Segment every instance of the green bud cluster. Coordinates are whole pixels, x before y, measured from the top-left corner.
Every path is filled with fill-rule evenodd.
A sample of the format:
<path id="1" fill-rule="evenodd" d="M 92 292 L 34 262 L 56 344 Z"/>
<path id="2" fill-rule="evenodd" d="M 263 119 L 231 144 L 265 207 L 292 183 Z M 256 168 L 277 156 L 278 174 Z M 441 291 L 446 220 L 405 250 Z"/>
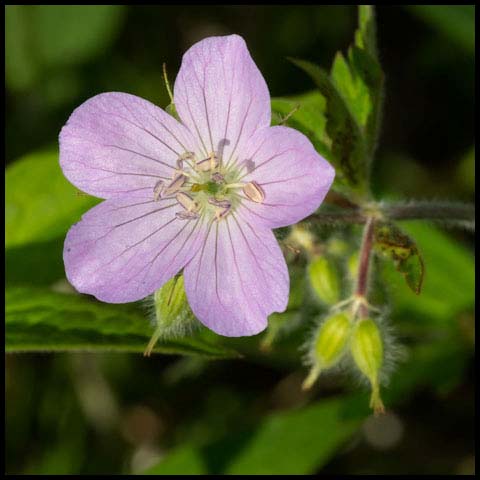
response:
<path id="1" fill-rule="evenodd" d="M 315 334 L 310 349 L 309 356 L 312 366 L 311 370 L 303 384 L 304 389 L 310 388 L 317 379 L 320 373 L 337 365 L 344 356 L 349 352 L 356 367 L 368 380 L 371 386 L 371 394 L 370 405 L 376 413 L 383 412 L 384 408 L 380 396 L 380 386 L 379 375 L 383 366 L 384 352 L 382 336 L 376 323 L 371 318 L 363 318 L 357 319 L 348 311 L 341 311 L 330 315 L 324 320 Z"/>

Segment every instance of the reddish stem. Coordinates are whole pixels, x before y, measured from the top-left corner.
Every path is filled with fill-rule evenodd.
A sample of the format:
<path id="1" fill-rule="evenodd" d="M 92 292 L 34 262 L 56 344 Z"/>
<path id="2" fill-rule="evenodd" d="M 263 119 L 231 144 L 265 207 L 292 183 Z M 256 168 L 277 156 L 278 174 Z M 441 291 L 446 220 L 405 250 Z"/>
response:
<path id="1" fill-rule="evenodd" d="M 366 222 L 364 229 L 358 269 L 356 290 L 355 294 L 360 297 L 366 298 L 368 286 L 368 281 L 370 261 L 372 247 L 373 243 L 374 221 L 372 217 L 369 217 Z M 365 305 L 361 305 L 359 312 L 360 317 L 363 318 L 368 315 L 368 310 Z"/>

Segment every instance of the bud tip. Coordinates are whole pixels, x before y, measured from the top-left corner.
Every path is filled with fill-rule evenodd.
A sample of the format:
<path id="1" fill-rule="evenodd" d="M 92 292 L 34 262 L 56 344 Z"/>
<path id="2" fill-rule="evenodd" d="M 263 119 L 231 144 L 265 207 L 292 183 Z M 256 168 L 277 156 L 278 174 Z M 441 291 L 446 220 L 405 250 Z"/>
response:
<path id="1" fill-rule="evenodd" d="M 374 411 L 374 415 L 377 416 L 381 415 L 385 413 L 385 408 L 381 398 L 378 384 L 372 387 L 372 391 L 370 401 L 370 406 L 373 410 Z"/>
<path id="2" fill-rule="evenodd" d="M 313 366 L 308 375 L 302 384 L 302 390 L 305 391 L 309 390 L 313 385 L 318 378 L 320 374 L 321 370 L 320 366 L 318 364 Z"/>

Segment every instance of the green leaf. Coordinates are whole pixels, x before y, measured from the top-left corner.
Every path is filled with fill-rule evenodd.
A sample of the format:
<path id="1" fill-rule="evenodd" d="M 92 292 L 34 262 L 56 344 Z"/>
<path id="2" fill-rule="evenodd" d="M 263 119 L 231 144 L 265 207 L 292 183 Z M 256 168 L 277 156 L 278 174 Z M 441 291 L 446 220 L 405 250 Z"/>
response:
<path id="1" fill-rule="evenodd" d="M 63 175 L 58 162 L 58 154 L 54 152 L 43 152 L 28 155 L 16 161 L 6 168 L 6 205 L 5 209 L 6 247 L 23 245 L 27 243 L 51 240 L 65 234 L 73 223 L 79 219 L 83 213 L 100 201 L 87 195 L 80 193 Z"/>
<path id="2" fill-rule="evenodd" d="M 39 288 L 14 286 L 6 288 L 6 352 L 42 351 L 108 351 L 143 352 L 153 330 L 146 314 L 134 304 L 120 305 L 106 304 L 93 301 L 83 296 L 58 293 Z M 198 355 L 213 358 L 230 358 L 238 356 L 236 352 L 206 339 L 209 333 L 200 331 L 196 336 L 177 340 L 161 341 L 152 351 L 160 353 Z"/>
<path id="3" fill-rule="evenodd" d="M 344 398 L 322 401 L 300 410 L 272 415 L 262 423 L 249 443 L 229 465 L 225 474 L 305 474 L 312 473 L 326 462 L 337 450 L 357 429 L 360 423 L 359 419 L 345 419 L 342 414 L 342 409 L 346 402 Z M 278 452 L 285 452 L 281 456 Z"/>
<path id="4" fill-rule="evenodd" d="M 359 27 L 355 35 L 355 44 L 349 49 L 347 60 L 341 53 L 337 53 L 332 67 L 331 74 L 332 79 L 353 115 L 363 133 L 367 147 L 368 156 L 367 161 L 369 167 L 374 155 L 380 128 L 380 117 L 383 104 L 383 96 L 384 76 L 377 57 L 374 11 L 372 6 L 361 5 L 359 9 Z"/>
<path id="5" fill-rule="evenodd" d="M 31 86 L 35 81 L 38 74 L 38 66 L 34 59 L 30 47 L 28 27 L 25 12 L 28 7 L 19 5 L 9 5 L 5 7 L 5 77 L 7 85 L 11 88 L 22 90 Z"/>
<path id="6" fill-rule="evenodd" d="M 124 11 L 124 6 L 106 5 L 8 5 L 6 9 L 6 79 L 9 87 L 18 90 L 29 88 L 47 74 L 52 75 L 52 68 L 80 63 L 105 52 L 114 39 L 120 27 Z"/>
<path id="7" fill-rule="evenodd" d="M 330 79 L 327 73 L 315 64 L 303 60 L 291 59 L 293 63 L 310 75 L 326 100 L 326 133 L 329 140 L 329 148 L 332 154 L 331 159 L 337 172 L 336 183 L 338 189 L 364 196 L 367 190 L 367 179 L 366 146 L 359 126 L 340 93 Z"/>
<path id="8" fill-rule="evenodd" d="M 374 229 L 374 245 L 375 249 L 391 259 L 392 259 L 398 271 L 403 274 L 407 283 L 411 290 L 418 295 L 421 291 L 424 274 L 424 263 L 422 258 L 414 241 L 398 227 L 394 223 L 388 222 L 376 222 Z"/>
<path id="9" fill-rule="evenodd" d="M 142 473 L 145 475 L 174 475 L 178 474 L 187 475 L 203 475 L 208 473 L 201 451 L 193 446 L 187 446 L 170 453 L 165 460 Z"/>
<path id="10" fill-rule="evenodd" d="M 331 73 L 332 80 L 339 91 L 350 108 L 359 126 L 363 127 L 366 123 L 367 119 L 372 107 L 369 95 L 368 90 L 359 77 L 352 72 L 349 63 L 345 58 L 341 52 L 337 52 L 332 66 Z"/>
<path id="11" fill-rule="evenodd" d="M 363 50 L 353 46 L 349 51 L 350 64 L 358 86 L 358 96 L 361 100 L 357 103 L 362 106 L 360 111 L 363 116 L 361 119 L 361 127 L 363 128 L 369 154 L 369 166 L 372 161 L 377 144 L 381 126 L 381 117 L 384 99 L 384 75 L 380 65 L 373 57 Z"/>
<path id="12" fill-rule="evenodd" d="M 5 273 L 6 283 L 10 286 L 16 285 L 35 286 L 49 286 L 53 284 L 57 281 L 65 278 L 65 274 L 63 260 L 63 251 L 64 237 L 60 237 L 49 241 L 29 243 L 10 247 L 5 250 Z"/>
<path id="13" fill-rule="evenodd" d="M 345 397 L 322 401 L 301 409 L 273 414 L 267 417 L 255 428 L 234 433 L 218 441 L 199 447 L 188 445 L 175 449 L 157 465 L 145 473 L 158 475 L 191 473 L 200 474 L 225 474 L 229 475 L 242 474 L 272 475 L 289 474 L 311 474 L 326 463 L 338 449 L 358 428 L 363 418 L 362 414 L 350 415 L 347 408 L 355 397 Z"/>
<path id="14" fill-rule="evenodd" d="M 313 91 L 301 95 L 283 98 L 274 98 L 271 100 L 272 112 L 272 122 L 274 125 L 283 124 L 287 125 L 304 133 L 310 140 L 317 151 L 327 159 L 330 160 L 331 154 L 325 142 L 326 112 L 326 102 L 323 96 L 317 91 Z"/>
<path id="15" fill-rule="evenodd" d="M 375 59 L 378 58 L 376 36 L 376 23 L 374 6 L 370 5 L 358 5 L 358 28 L 355 34 L 355 45 L 364 50 Z"/>

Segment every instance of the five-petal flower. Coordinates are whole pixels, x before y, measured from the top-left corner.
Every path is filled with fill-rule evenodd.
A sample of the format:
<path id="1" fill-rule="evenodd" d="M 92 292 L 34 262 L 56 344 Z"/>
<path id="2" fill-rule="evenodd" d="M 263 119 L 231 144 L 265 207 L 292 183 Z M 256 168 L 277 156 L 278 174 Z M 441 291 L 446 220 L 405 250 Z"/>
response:
<path id="1" fill-rule="evenodd" d="M 139 300 L 151 294 L 183 269 L 187 297 L 193 312 L 201 322 L 217 333 L 228 336 L 252 335 L 264 330 L 270 313 L 284 311 L 288 302 L 289 278 L 285 260 L 271 229 L 296 223 L 315 211 L 323 200 L 334 178 L 334 170 L 314 149 L 310 141 L 296 130 L 282 126 L 272 127 L 269 91 L 242 38 L 236 35 L 203 39 L 185 53 L 174 87 L 174 101 L 181 123 L 154 105 L 138 97 L 122 93 L 104 93 L 91 98 L 75 110 L 60 133 L 60 163 L 66 177 L 81 190 L 106 200 L 85 214 L 68 232 L 63 250 L 67 278 L 78 291 L 90 294 L 105 302 L 122 303 Z"/>

